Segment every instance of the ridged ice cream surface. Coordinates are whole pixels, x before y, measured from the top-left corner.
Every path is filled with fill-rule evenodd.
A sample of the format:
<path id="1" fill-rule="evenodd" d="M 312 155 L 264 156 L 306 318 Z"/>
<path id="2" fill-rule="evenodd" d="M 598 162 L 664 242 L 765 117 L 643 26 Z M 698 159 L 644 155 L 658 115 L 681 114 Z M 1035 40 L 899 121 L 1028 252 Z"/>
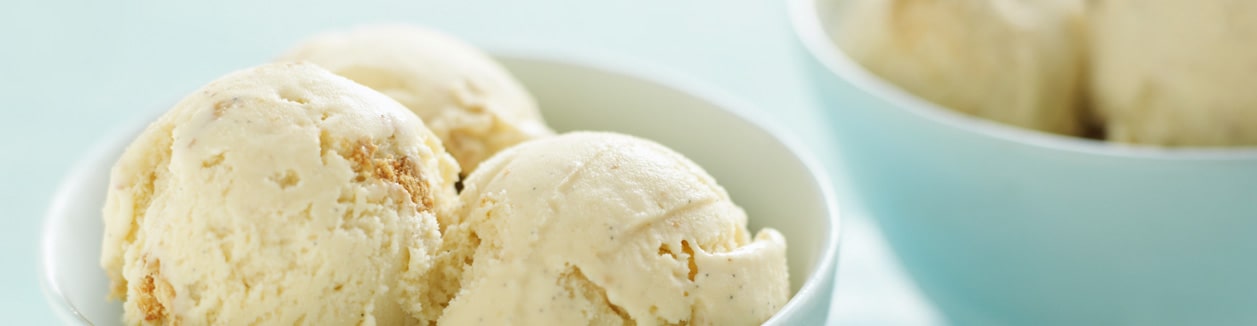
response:
<path id="1" fill-rule="evenodd" d="M 411 25 L 387 24 L 364 26 L 340 32 L 330 32 L 315 36 L 297 46 L 281 57 L 280 61 L 309 61 L 392 97 L 420 116 L 460 164 L 464 173 L 470 173 L 479 163 L 498 151 L 523 141 L 554 134 L 544 122 L 535 101 L 519 82 L 494 60 L 476 48 L 439 32 Z"/>
<path id="2" fill-rule="evenodd" d="M 575 132 L 523 143 L 499 153 L 465 179 L 456 223 L 449 227 L 432 270 L 419 279 L 426 281 L 422 303 L 407 306 L 447 307 L 442 311 L 431 309 L 418 312 L 441 325 L 650 325 L 679 324 L 706 325 L 742 325 L 763 323 L 789 299 L 785 238 L 774 229 L 763 229 L 753 236 L 747 229 L 747 216 L 709 174 L 687 158 L 657 143 L 621 134 L 594 132 Z"/>
<path id="3" fill-rule="evenodd" d="M 406 291 L 399 283 L 404 270 L 427 268 L 440 242 L 437 214 L 445 214 L 454 203 L 458 167 L 436 138 L 410 111 L 392 99 L 311 64 L 270 64 L 229 74 L 187 96 L 142 132 L 114 165 L 103 214 L 105 227 L 101 264 L 114 283 L 113 295 L 124 300 L 126 324 L 249 325 L 258 324 L 403 325 L 415 322 L 404 310 L 398 298 Z"/>

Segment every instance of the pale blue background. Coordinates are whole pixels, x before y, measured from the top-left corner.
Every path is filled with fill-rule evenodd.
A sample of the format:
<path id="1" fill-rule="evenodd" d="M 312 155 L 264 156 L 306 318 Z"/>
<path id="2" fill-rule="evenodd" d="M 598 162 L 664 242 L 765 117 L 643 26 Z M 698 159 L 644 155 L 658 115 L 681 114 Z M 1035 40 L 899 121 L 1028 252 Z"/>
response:
<path id="1" fill-rule="evenodd" d="M 749 102 L 755 112 L 746 112 L 807 145 L 814 156 L 832 167 L 829 133 L 801 71 L 804 59 L 791 32 L 784 2 L 757 0 L 515 1 L 368 1 L 344 2 L 276 1 L 261 3 L 234 0 L 187 4 L 168 1 L 21 1 L 8 1 L 0 8 L 0 207 L 8 209 L 0 227 L 0 251 L 4 258 L 0 278 L 0 324 L 48 325 L 55 321 L 40 292 L 37 276 L 37 236 L 47 201 L 63 174 L 96 142 L 164 107 L 210 80 L 229 71 L 265 62 L 305 36 L 327 29 L 380 21 L 407 21 L 437 27 L 488 49 L 525 49 L 643 64 L 713 86 L 736 100 Z"/>

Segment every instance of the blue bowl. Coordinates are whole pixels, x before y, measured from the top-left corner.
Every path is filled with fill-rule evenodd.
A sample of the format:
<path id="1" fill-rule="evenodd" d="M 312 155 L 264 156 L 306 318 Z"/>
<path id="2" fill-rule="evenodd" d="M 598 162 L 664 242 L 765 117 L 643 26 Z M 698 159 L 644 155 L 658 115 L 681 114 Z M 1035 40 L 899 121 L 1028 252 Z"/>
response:
<path id="1" fill-rule="evenodd" d="M 806 68 L 831 120 L 844 170 L 838 178 L 850 182 L 864 208 L 881 226 L 890 244 L 918 284 L 952 322 L 963 325 L 1196 324 L 1257 324 L 1257 185 L 1257 149 L 1168 149 L 1126 146 L 1043 133 L 1006 126 L 946 110 L 903 91 L 860 67 L 833 45 L 824 27 L 839 0 L 790 0 L 792 18 L 808 63 Z"/>

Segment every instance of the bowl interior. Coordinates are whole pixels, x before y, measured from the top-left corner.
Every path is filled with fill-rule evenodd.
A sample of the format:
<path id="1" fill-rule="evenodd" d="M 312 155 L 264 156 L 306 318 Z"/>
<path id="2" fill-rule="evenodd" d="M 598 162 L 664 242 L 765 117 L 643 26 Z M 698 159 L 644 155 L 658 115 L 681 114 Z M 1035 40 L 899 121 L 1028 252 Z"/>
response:
<path id="1" fill-rule="evenodd" d="M 791 288 L 795 295 L 770 323 L 803 319 L 821 320 L 813 306 L 827 306 L 827 302 L 837 250 L 837 214 L 825 179 L 813 165 L 772 134 L 726 109 L 724 105 L 696 94 L 695 90 L 684 90 L 595 65 L 523 55 L 506 55 L 498 58 L 534 93 L 548 122 L 558 131 L 595 130 L 623 132 L 656 141 L 679 151 L 701 165 L 720 182 L 749 214 L 752 233 L 763 227 L 774 227 L 787 237 Z M 48 299 L 65 321 L 103 325 L 120 324 L 121 303 L 106 300 L 108 281 L 98 265 L 102 227 L 101 214 L 111 166 L 140 128 L 136 127 L 97 147 L 62 184 L 47 215 L 43 239 L 43 280 Z"/>

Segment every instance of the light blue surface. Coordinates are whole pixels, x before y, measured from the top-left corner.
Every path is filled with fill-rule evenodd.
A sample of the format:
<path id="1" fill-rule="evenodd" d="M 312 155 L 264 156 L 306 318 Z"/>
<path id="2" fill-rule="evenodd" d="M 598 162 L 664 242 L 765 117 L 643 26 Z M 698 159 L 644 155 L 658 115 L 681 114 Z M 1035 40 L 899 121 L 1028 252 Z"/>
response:
<path id="1" fill-rule="evenodd" d="M 0 225 L 0 249 L 6 262 L 0 276 L 5 291 L 0 297 L 0 312 L 8 325 L 46 325 L 55 321 L 40 294 L 36 273 L 36 238 L 48 199 L 62 175 L 96 142 L 150 112 L 161 110 L 188 92 L 229 71 L 267 61 L 304 36 L 327 29 L 377 21 L 405 21 L 434 26 L 488 48 L 521 48 L 642 62 L 711 84 L 761 110 L 746 114 L 795 132 L 790 136 L 817 150 L 830 147 L 821 112 L 816 111 L 787 20 L 784 5 L 778 1 L 659 1 L 359 1 L 352 5 L 288 0 L 267 2 L 222 1 L 188 4 L 158 1 L 8 1 L 0 12 L 0 151 L 0 205 L 8 212 Z M 833 162 L 828 151 L 818 150 L 813 154 L 824 162 Z"/>

